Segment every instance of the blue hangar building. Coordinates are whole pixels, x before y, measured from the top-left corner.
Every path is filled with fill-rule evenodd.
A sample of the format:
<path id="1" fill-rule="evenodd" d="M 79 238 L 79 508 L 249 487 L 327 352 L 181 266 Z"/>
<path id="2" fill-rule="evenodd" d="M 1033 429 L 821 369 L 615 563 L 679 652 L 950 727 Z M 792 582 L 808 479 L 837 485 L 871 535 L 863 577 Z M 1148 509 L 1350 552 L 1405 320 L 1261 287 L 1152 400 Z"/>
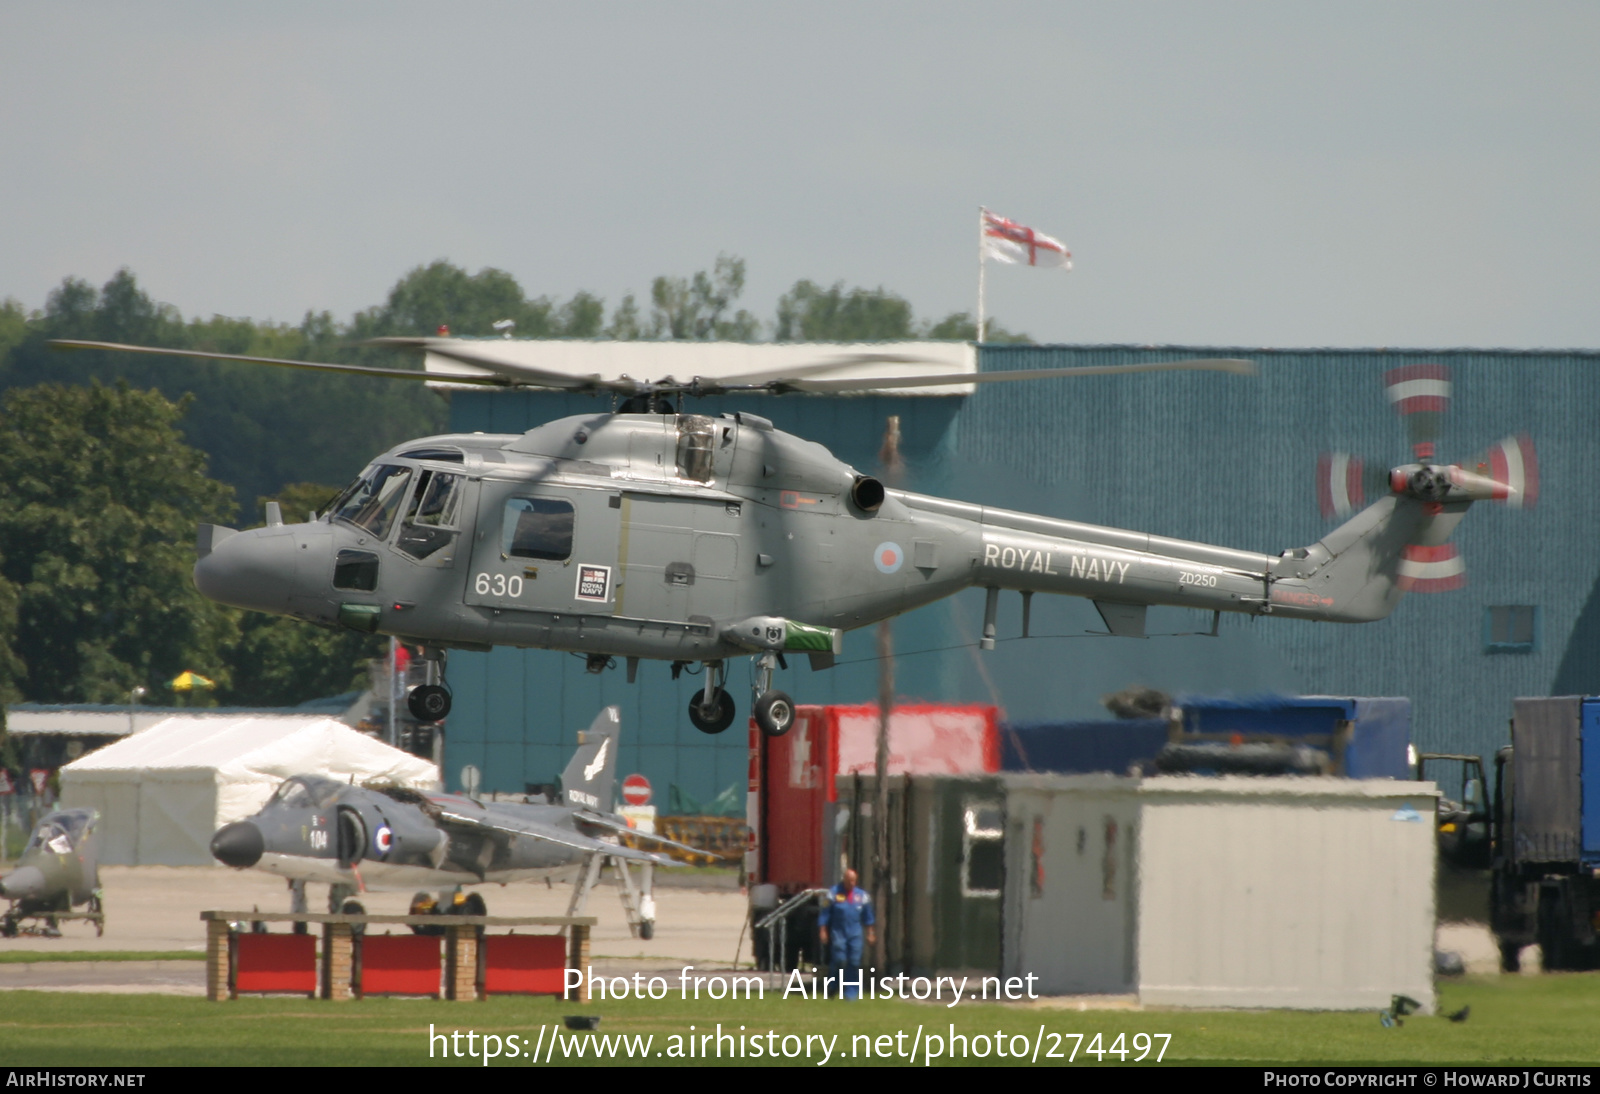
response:
<path id="1" fill-rule="evenodd" d="M 1600 692 L 1600 496 L 1587 473 L 1600 467 L 1600 353 L 1589 351 L 1263 349 L 1184 346 L 983 346 L 977 348 L 980 371 L 1120 364 L 1190 357 L 1247 357 L 1259 363 L 1259 376 L 1172 372 L 982 385 L 971 395 L 718 397 L 693 400 L 693 412 L 752 411 L 873 474 L 888 415 L 900 416 L 905 488 L 1000 507 L 1267 552 L 1313 543 L 1335 524 L 1318 506 L 1319 455 L 1342 450 L 1383 469 L 1412 461 L 1405 426 L 1386 398 L 1385 373 L 1407 365 L 1445 365 L 1454 379 L 1450 405 L 1439 421 L 1438 459 L 1465 464 L 1508 435 L 1528 434 L 1539 456 L 1539 495 L 1532 509 L 1480 502 L 1452 537 L 1466 566 L 1462 588 L 1407 596 L 1388 620 L 1355 626 L 1225 614 L 1214 638 L 1209 614 L 1178 608 L 1152 608 L 1145 639 L 1111 638 L 1088 600 L 1036 596 L 1029 640 L 1020 639 L 1020 597 L 1002 596 L 998 648 L 978 651 L 984 597 L 978 589 L 898 618 L 894 624 L 897 694 L 911 700 L 996 703 L 1018 722 L 1103 718 L 1100 696 L 1134 685 L 1201 694 L 1281 693 L 1410 696 L 1418 749 L 1490 755 L 1506 741 L 1513 697 Z M 554 780 L 568 759 L 575 734 L 604 704 L 619 704 L 624 718 L 619 772 L 645 774 L 663 806 L 670 786 L 701 802 L 746 779 L 748 692 L 740 665 L 730 665 L 728 686 L 741 711 L 733 729 L 714 737 L 693 729 L 685 711 L 698 676 L 671 679 L 667 663 L 643 663 L 633 686 L 620 670 L 589 674 L 582 659 L 559 651 L 498 648 L 486 653 L 453 651 L 447 672 L 456 702 L 446 728 L 445 779 L 454 788 L 465 764 L 480 768 L 485 790 L 513 791 Z M 451 395 L 453 431 L 520 432 L 559 417 L 605 409 L 601 399 L 555 392 L 457 390 Z M 835 668 L 813 673 L 800 657 L 774 683 L 801 703 L 870 703 L 878 689 L 873 627 L 850 633 Z"/>

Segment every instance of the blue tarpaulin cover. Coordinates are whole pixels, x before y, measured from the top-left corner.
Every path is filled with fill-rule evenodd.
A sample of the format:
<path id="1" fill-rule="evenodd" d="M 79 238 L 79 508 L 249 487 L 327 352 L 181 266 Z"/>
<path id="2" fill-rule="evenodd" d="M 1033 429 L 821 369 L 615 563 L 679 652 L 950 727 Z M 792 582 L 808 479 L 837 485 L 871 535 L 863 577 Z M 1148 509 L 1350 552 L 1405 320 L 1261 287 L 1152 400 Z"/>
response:
<path id="1" fill-rule="evenodd" d="M 1409 780 L 1410 700 L 1404 697 L 1265 696 L 1227 697 L 1179 696 L 1173 703 L 1182 713 L 1182 730 L 1187 734 L 1300 737 L 1330 735 L 1341 721 L 1352 722 L 1352 732 L 1343 761 L 1344 773 L 1351 778 L 1389 777 Z M 1168 725 L 1164 719 L 1130 719 L 1049 723 L 1003 723 L 1001 729 L 1001 770 L 1076 773 L 1108 772 L 1125 775 L 1132 765 L 1153 759 L 1168 741 Z"/>

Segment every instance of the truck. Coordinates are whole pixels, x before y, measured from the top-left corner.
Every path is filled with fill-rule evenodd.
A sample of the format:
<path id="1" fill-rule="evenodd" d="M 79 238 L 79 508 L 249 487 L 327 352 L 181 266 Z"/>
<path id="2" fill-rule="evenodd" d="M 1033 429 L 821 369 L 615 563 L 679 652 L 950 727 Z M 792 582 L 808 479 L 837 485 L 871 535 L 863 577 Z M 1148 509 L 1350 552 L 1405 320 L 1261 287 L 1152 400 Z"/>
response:
<path id="1" fill-rule="evenodd" d="M 1510 745 L 1500 749 L 1495 758 L 1495 787 L 1492 806 L 1490 921 L 1505 972 L 1518 971 L 1521 948 L 1537 942 L 1547 971 L 1600 968 L 1600 739 L 1600 697 L 1566 696 L 1514 700 Z"/>

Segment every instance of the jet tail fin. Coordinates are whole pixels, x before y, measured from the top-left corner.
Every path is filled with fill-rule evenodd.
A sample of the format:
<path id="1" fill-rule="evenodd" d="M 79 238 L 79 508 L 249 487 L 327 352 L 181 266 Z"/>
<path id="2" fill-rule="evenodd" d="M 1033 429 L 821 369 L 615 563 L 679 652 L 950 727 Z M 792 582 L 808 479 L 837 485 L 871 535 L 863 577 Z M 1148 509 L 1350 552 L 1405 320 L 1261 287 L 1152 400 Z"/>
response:
<path id="1" fill-rule="evenodd" d="M 608 813 L 612 811 L 617 750 L 620 731 L 620 709 L 614 705 L 603 709 L 579 738 L 579 746 L 561 777 L 562 796 L 565 804 Z"/>

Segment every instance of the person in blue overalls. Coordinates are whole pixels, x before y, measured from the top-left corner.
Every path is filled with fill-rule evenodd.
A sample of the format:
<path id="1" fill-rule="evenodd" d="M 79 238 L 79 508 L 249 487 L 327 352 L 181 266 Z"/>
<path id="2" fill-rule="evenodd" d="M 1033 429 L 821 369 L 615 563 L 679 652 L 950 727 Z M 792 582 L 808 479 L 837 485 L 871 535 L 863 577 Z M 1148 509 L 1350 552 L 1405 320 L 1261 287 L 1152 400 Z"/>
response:
<path id="1" fill-rule="evenodd" d="M 841 997 L 854 1000 L 858 997 L 863 960 L 863 937 L 867 945 L 875 945 L 875 915 L 869 894 L 856 886 L 858 876 L 855 870 L 846 868 L 841 882 L 829 892 L 829 905 L 821 917 L 820 935 L 823 945 L 828 948 L 831 968 L 838 984 L 847 973 L 853 982 L 842 990 Z"/>

